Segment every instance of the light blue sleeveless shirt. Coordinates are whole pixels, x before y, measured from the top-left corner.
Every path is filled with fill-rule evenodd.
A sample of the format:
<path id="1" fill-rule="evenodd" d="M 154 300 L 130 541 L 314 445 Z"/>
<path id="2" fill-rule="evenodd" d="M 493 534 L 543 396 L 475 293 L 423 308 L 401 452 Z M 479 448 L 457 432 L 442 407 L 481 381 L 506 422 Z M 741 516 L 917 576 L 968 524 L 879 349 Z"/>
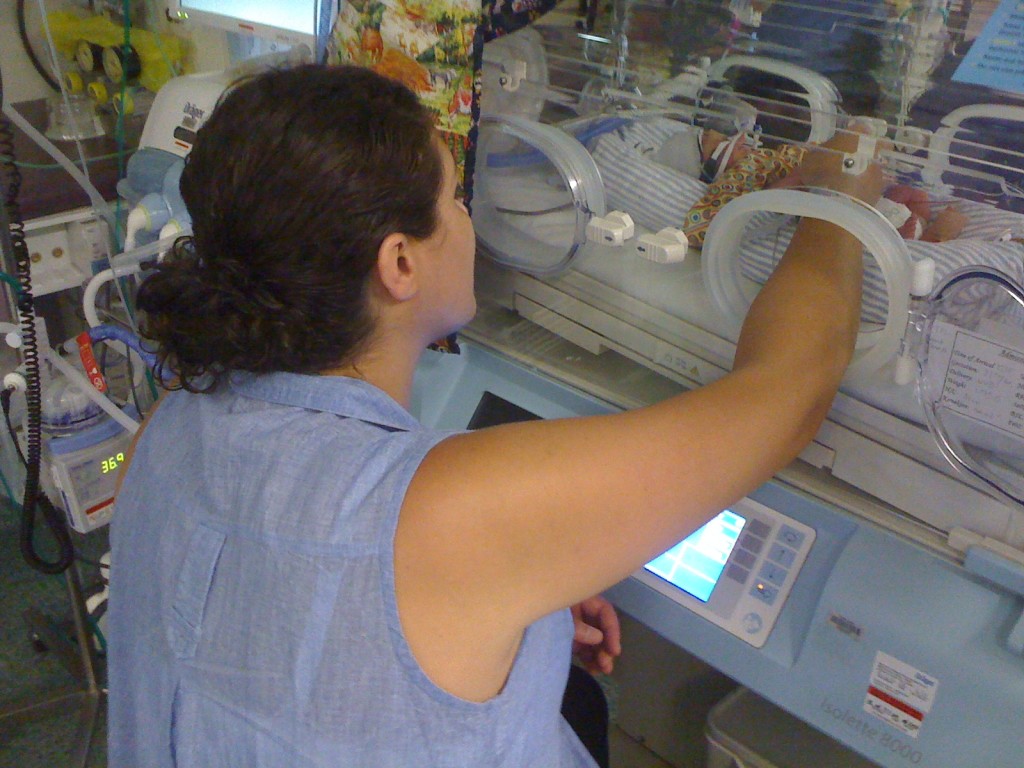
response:
<path id="1" fill-rule="evenodd" d="M 355 379 L 282 374 L 238 376 L 214 395 L 170 394 L 153 416 L 139 444 L 118 499 L 113 523 L 109 623 L 109 763 L 112 768 L 299 768 L 321 766 L 336 768 L 594 768 L 591 758 L 559 713 L 571 654 L 572 621 L 567 610 L 539 620 L 527 630 L 503 692 L 485 704 L 466 702 L 438 688 L 426 677 L 411 654 L 399 623 L 394 586 L 393 543 L 400 506 L 415 470 L 431 447 L 450 434 L 426 430 L 404 409 L 378 389 Z"/>

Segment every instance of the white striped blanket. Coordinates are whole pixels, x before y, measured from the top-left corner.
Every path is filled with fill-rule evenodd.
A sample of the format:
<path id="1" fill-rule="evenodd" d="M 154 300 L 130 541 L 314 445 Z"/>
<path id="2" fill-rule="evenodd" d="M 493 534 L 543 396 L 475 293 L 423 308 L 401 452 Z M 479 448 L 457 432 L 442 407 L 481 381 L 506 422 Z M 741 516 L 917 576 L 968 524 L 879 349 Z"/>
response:
<path id="1" fill-rule="evenodd" d="M 680 131 L 696 131 L 692 126 L 665 117 L 631 123 L 597 137 L 589 147 L 601 173 L 609 209 L 628 212 L 637 224 L 653 231 L 669 226 L 680 227 L 688 210 L 703 196 L 707 184 L 657 162 L 650 158 L 668 137 Z M 941 243 L 906 241 L 913 260 L 929 257 L 935 261 L 937 280 L 964 265 L 985 265 L 999 269 L 1024 285 L 1024 245 L 1016 242 L 1002 242 L 997 239 L 1008 232 L 1015 238 L 1024 238 L 1024 216 L 978 202 L 937 198 L 932 203 L 933 212 L 953 203 L 969 218 L 966 227 L 957 239 Z M 789 243 L 795 224 L 791 217 L 766 213 L 754 217 L 749 223 L 741 254 L 743 274 L 759 283 L 767 280 Z M 888 304 L 886 289 L 878 262 L 866 253 L 862 320 L 866 322 L 884 323 Z"/>

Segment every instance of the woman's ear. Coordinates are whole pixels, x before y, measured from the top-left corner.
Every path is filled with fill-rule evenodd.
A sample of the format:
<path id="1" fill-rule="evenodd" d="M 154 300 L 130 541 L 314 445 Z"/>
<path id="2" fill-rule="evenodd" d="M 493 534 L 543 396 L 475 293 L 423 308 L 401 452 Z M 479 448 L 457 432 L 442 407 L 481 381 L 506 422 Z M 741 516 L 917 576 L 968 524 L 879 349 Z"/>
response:
<path id="1" fill-rule="evenodd" d="M 377 264 L 377 274 L 385 291 L 396 301 L 406 301 L 414 297 L 419 291 L 417 265 L 414 245 L 406 235 L 399 233 L 392 233 L 384 239 L 378 251 Z"/>

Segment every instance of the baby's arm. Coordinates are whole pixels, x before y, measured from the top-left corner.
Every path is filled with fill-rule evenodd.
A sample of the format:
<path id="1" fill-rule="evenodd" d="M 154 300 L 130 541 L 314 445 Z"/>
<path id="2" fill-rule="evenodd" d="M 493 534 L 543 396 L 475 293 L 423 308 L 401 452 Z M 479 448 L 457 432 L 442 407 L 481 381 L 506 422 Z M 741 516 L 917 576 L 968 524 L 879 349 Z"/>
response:
<path id="1" fill-rule="evenodd" d="M 920 239 L 927 242 L 943 242 L 957 238 L 964 229 L 968 221 L 968 217 L 954 206 L 948 206 L 937 213 L 933 220 L 927 225 Z"/>

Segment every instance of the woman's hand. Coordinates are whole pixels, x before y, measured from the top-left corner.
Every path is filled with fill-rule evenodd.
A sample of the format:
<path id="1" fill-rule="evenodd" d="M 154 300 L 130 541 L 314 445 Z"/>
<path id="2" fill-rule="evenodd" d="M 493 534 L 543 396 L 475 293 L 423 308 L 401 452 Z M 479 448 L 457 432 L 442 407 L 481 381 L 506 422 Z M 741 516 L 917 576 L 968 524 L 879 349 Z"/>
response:
<path id="1" fill-rule="evenodd" d="M 593 674 L 609 674 L 613 671 L 614 659 L 621 654 L 621 631 L 616 611 L 610 602 L 599 595 L 587 599 L 571 608 L 575 629 L 573 652 L 587 671 Z"/>

